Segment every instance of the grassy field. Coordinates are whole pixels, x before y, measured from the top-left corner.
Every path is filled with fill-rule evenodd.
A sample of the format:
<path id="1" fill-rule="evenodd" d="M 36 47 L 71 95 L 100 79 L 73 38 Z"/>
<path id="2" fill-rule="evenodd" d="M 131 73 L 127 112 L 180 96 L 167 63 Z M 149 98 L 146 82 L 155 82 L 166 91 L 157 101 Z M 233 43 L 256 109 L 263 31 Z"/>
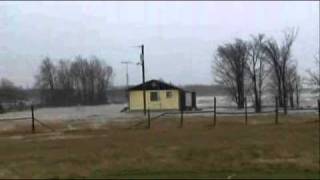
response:
<path id="1" fill-rule="evenodd" d="M 61 130 L 52 133 L 44 132 L 31 135 L 28 128 L 20 130 L 0 133 L 0 178 L 305 178 L 319 178 L 319 141 L 318 122 L 315 116 L 302 116 L 280 117 L 280 124 L 273 125 L 273 116 L 263 116 L 261 117 L 249 117 L 249 125 L 245 127 L 243 117 L 219 117 L 216 128 L 209 127 L 213 120 L 207 117 L 186 117 L 183 128 L 178 128 L 179 118 L 163 118 L 153 121 L 149 130 L 144 129 L 144 125 L 133 128 L 133 123 L 110 123 L 94 129 L 84 125 L 79 130 Z M 63 128 L 62 125 L 51 125 L 57 128 Z"/>

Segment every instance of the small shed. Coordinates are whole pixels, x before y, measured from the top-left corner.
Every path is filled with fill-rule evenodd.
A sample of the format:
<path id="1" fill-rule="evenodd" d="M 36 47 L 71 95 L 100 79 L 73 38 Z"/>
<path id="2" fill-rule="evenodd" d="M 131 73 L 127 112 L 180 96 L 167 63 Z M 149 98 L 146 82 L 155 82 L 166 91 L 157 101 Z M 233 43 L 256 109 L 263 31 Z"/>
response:
<path id="1" fill-rule="evenodd" d="M 183 89 L 171 84 L 158 80 L 152 80 L 145 82 L 145 84 L 140 84 L 135 86 L 128 89 L 129 99 L 129 103 L 128 103 L 130 111 L 139 111 L 144 109 L 143 91 L 145 88 L 146 94 L 146 109 L 155 110 L 178 110 L 185 109 L 183 110 L 189 109 L 196 108 L 195 97 L 196 96 L 194 92 L 188 92 Z"/>

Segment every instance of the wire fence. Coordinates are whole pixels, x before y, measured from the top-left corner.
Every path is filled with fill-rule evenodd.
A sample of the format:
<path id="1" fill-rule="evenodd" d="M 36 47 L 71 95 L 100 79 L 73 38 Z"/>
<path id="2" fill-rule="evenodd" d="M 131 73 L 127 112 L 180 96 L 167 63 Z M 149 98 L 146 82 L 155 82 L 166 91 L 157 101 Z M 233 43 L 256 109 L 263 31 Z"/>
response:
<path id="1" fill-rule="evenodd" d="M 215 127 L 217 120 L 219 116 L 235 116 L 244 117 L 246 126 L 248 123 L 248 116 L 257 116 L 265 114 L 274 116 L 274 123 L 278 125 L 279 119 L 279 113 L 287 114 L 296 112 L 300 113 L 301 112 L 317 112 L 319 121 L 320 121 L 320 100 L 317 101 L 318 107 L 309 107 L 289 108 L 279 107 L 278 102 L 275 103 L 274 106 L 263 106 L 262 111 L 260 112 L 255 112 L 253 108 L 247 106 L 247 102 L 245 99 L 245 104 L 243 109 L 239 109 L 233 106 L 217 106 L 216 97 L 214 97 L 214 102 L 213 106 L 201 109 L 191 110 L 183 110 L 170 111 L 158 113 L 152 116 L 150 108 L 147 111 L 147 117 L 146 117 L 134 125 L 133 127 L 137 127 L 146 123 L 146 127 L 148 130 L 151 126 L 151 121 L 162 118 L 163 117 L 172 115 L 176 115 L 180 116 L 180 122 L 179 124 L 182 128 L 184 120 L 184 116 L 188 115 L 199 114 L 206 114 L 210 116 L 213 121 L 212 126 Z M 0 122 L 5 122 L 22 121 L 27 122 L 31 124 L 30 128 L 32 133 L 36 133 L 36 124 L 37 124 L 53 132 L 55 129 L 40 120 L 36 118 L 35 119 L 34 108 L 32 104 L 30 116 L 21 117 L 15 118 L 8 118 L 0 119 Z M 230 109 L 234 109 L 236 111 L 230 111 Z"/>
<path id="2" fill-rule="evenodd" d="M 283 107 L 279 107 L 279 104 L 277 98 L 276 99 L 274 106 L 269 105 L 269 106 L 263 106 L 260 112 L 248 111 L 247 102 L 246 98 L 245 101 L 244 108 L 240 109 L 236 107 L 232 106 L 216 106 L 216 97 L 214 97 L 214 102 L 213 106 L 206 107 L 206 109 L 213 109 L 211 110 L 203 110 L 204 108 L 200 110 L 198 109 L 192 111 L 190 110 L 184 110 L 182 109 L 178 111 L 172 111 L 164 112 L 152 117 L 150 108 L 147 111 L 147 116 L 146 120 L 143 120 L 134 125 L 133 127 L 137 127 L 141 125 L 147 123 L 146 128 L 149 129 L 151 125 L 151 121 L 158 119 L 165 116 L 172 115 L 180 115 L 180 127 L 183 127 L 184 115 L 189 114 L 211 114 L 213 118 L 213 122 L 212 127 L 216 127 L 217 115 L 240 116 L 244 116 L 246 126 L 248 123 L 248 115 L 252 116 L 253 115 L 258 116 L 264 114 L 274 115 L 274 123 L 277 124 L 279 123 L 279 113 L 283 113 L 285 115 L 292 113 L 299 112 L 297 113 L 306 112 L 314 112 L 318 113 L 318 119 L 320 123 L 320 100 L 317 100 L 317 107 L 297 107 L 293 108 Z M 230 109 L 237 109 L 237 111 L 230 111 Z M 265 107 L 269 108 L 268 110 L 264 110 Z M 220 111 L 216 110 L 220 108 Z M 224 111 L 221 109 L 225 109 Z"/>
<path id="3" fill-rule="evenodd" d="M 8 122 L 19 121 L 32 122 L 29 124 L 31 124 L 30 128 L 32 133 L 36 133 L 36 128 L 35 123 L 37 123 L 43 127 L 44 127 L 52 131 L 54 131 L 56 130 L 51 127 L 47 125 L 41 121 L 35 118 L 34 111 L 34 106 L 32 105 L 30 109 L 31 109 L 31 116 L 26 117 L 12 118 L 8 118 L 0 119 L 0 122 Z"/>
<path id="4" fill-rule="evenodd" d="M 33 119 L 30 117 L 22 117 L 20 118 L 10 118 L 0 119 L 0 122 L 9 121 L 15 121 L 26 120 Z"/>

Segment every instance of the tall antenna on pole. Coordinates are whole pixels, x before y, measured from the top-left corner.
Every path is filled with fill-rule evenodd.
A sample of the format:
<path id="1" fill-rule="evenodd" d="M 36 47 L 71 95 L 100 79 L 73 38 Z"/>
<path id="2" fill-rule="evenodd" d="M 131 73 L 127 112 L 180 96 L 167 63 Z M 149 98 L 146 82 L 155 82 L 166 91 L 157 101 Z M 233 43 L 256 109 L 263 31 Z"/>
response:
<path id="1" fill-rule="evenodd" d="M 129 79 L 128 66 L 129 64 L 133 64 L 133 62 L 129 61 L 122 61 L 121 63 L 126 65 L 126 88 L 127 92 L 126 93 L 128 104 L 129 106 L 129 96 L 128 92 L 129 88 Z"/>
<path id="2" fill-rule="evenodd" d="M 129 80 L 128 67 L 129 64 L 133 64 L 133 62 L 129 61 L 122 61 L 121 63 L 126 65 L 126 85 L 128 89 L 129 84 Z"/>

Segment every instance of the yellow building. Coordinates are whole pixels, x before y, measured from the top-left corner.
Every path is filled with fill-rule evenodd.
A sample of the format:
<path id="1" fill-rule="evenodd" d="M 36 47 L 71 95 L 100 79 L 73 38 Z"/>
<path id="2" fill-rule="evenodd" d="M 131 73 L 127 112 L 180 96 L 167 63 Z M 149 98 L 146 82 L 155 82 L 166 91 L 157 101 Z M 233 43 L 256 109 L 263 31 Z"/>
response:
<path id="1" fill-rule="evenodd" d="M 129 110 L 131 111 L 144 110 L 144 104 L 143 91 L 145 88 L 146 96 L 146 109 L 153 110 L 174 110 L 185 109 L 195 103 L 193 103 L 192 99 L 196 99 L 188 96 L 190 93 L 182 89 L 171 84 L 166 83 L 158 80 L 150 80 L 145 83 L 145 87 L 141 84 L 128 89 L 129 93 Z"/>

